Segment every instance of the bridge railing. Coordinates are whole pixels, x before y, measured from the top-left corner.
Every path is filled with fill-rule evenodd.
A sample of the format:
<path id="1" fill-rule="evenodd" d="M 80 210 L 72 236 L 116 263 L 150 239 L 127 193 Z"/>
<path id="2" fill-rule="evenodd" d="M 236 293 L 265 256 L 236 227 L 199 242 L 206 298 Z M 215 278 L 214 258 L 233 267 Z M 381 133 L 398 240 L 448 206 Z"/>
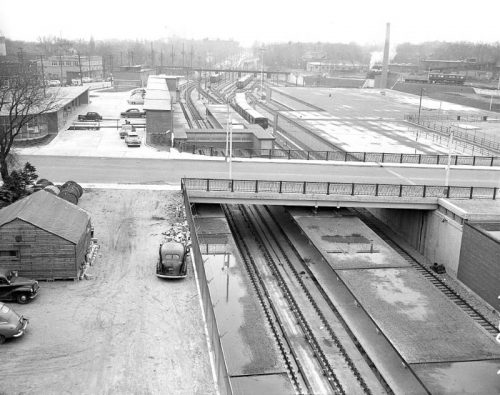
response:
<path id="1" fill-rule="evenodd" d="M 448 155 L 430 154 L 419 154 L 372 152 L 353 152 L 331 151 L 312 151 L 285 149 L 233 149 L 233 157 L 240 158 L 259 158 L 268 159 L 297 160 L 295 159 L 308 160 L 339 161 L 348 162 L 371 162 L 390 163 L 447 165 L 448 161 Z M 484 166 L 493 167 L 500 166 L 500 156 L 452 155 L 450 165 Z M 224 157 L 226 153 L 224 149 L 203 145 L 188 144 L 182 144 L 178 147 L 181 152 L 185 152 L 209 156 L 217 156 Z"/>
<path id="2" fill-rule="evenodd" d="M 441 198 L 464 199 L 497 199 L 498 188 L 424 185 L 384 184 L 358 183 L 319 182 L 299 181 L 279 181 L 257 180 L 214 179 L 194 178 L 184 178 L 181 182 L 186 191 L 222 192 L 263 193 L 294 194 L 311 194 L 331 196 L 364 196 L 410 198 Z"/>

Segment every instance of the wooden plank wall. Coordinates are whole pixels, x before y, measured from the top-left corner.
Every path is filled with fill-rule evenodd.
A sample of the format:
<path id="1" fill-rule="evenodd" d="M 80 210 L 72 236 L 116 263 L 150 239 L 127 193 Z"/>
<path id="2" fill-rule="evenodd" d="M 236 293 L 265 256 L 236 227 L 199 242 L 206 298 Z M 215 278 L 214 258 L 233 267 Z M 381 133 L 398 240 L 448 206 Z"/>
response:
<path id="1" fill-rule="evenodd" d="M 60 237 L 19 219 L 13 221 L 0 227 L 0 250 L 20 250 L 19 259 L 14 259 L 7 257 L 0 258 L 0 267 L 19 271 L 19 275 L 35 279 L 76 279 L 78 276 L 78 266 L 76 262 L 76 250 L 74 244 Z M 16 243 L 15 236 L 22 236 L 22 241 Z"/>

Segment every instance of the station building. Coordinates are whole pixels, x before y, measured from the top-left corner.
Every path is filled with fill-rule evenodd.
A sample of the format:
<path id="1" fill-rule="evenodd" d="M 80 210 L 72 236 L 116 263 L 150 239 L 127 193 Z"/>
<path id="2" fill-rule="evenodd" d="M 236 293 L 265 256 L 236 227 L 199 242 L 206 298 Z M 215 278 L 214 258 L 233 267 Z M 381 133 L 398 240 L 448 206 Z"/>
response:
<path id="1" fill-rule="evenodd" d="M 119 89 L 127 90 L 135 88 L 147 86 L 149 76 L 154 75 L 154 70 L 149 68 L 145 68 L 141 65 L 134 65 L 132 66 L 121 66 L 117 69 L 113 70 L 113 84 L 116 89 L 121 90 Z"/>
<path id="2" fill-rule="evenodd" d="M 69 87 L 47 88 L 47 96 L 55 95 L 55 99 L 47 99 L 55 101 L 50 104 L 51 109 L 42 115 L 36 116 L 25 126 L 22 129 L 20 133 L 16 136 L 15 141 L 19 142 L 24 141 L 35 141 L 40 140 L 51 134 L 56 134 L 63 129 L 76 109 L 80 106 L 89 103 L 89 91 L 88 87 L 82 86 L 71 86 Z M 8 109 L 4 107 L 0 113 L 0 129 L 5 128 L 9 120 Z"/>

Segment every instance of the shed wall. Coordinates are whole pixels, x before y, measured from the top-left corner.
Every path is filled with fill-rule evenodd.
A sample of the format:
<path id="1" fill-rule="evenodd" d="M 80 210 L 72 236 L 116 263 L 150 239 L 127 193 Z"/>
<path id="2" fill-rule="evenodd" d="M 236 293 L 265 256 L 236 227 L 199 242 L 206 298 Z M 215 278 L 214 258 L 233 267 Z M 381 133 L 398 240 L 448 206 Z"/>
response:
<path id="1" fill-rule="evenodd" d="M 0 256 L 0 265 L 4 268 L 18 271 L 21 276 L 37 279 L 74 279 L 78 277 L 78 267 L 76 263 L 75 245 L 72 243 L 60 237 L 19 219 L 17 219 L 0 227 L 0 251 L 17 251 L 17 257 L 12 257 Z M 21 236 L 21 241 L 16 241 L 16 236 Z"/>

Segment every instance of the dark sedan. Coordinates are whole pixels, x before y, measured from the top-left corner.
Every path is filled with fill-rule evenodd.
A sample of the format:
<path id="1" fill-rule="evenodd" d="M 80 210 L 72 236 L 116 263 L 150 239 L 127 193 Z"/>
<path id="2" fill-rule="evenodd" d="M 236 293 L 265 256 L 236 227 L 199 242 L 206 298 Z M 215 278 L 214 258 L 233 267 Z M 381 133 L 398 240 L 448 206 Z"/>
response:
<path id="1" fill-rule="evenodd" d="M 19 303 L 24 304 L 33 299 L 38 295 L 39 287 L 37 280 L 27 279 L 29 278 L 18 277 L 17 272 L 0 268 L 0 300 L 5 301 L 15 301 Z"/>
<path id="2" fill-rule="evenodd" d="M 126 118 L 143 118 L 146 116 L 146 112 L 144 111 L 142 111 L 137 108 L 131 108 L 123 112 L 121 112 L 121 117 Z"/>

